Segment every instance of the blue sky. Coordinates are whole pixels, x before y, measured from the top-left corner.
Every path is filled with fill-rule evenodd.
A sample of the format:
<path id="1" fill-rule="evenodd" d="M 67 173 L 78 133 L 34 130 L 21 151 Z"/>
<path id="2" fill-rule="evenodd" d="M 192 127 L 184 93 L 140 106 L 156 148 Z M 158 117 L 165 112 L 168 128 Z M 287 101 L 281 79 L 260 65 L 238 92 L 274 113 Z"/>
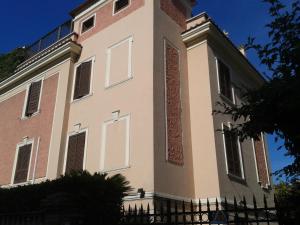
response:
<path id="1" fill-rule="evenodd" d="M 28 0 L 24 1 L 17 0 L 1 1 L 0 18 L 1 24 L 0 47 L 0 53 L 5 53 L 15 48 L 30 44 L 57 26 L 70 18 L 68 12 L 84 0 Z M 194 14 L 205 11 L 223 30 L 229 32 L 229 36 L 237 46 L 238 45 L 245 43 L 248 36 L 256 37 L 259 43 L 265 43 L 267 40 L 267 32 L 264 25 L 271 19 L 267 15 L 267 5 L 260 0 L 197 0 L 197 4 L 194 9 Z M 274 138 L 270 136 L 268 140 L 270 151 L 270 157 L 272 164 L 272 170 L 274 171 L 289 163 L 290 159 L 285 158 L 282 151 L 276 151 L 278 144 L 274 143 Z M 266 69 L 260 65 L 255 53 L 250 51 L 247 54 L 250 61 L 262 72 Z M 292 0 L 283 0 L 284 3 L 288 3 Z"/>

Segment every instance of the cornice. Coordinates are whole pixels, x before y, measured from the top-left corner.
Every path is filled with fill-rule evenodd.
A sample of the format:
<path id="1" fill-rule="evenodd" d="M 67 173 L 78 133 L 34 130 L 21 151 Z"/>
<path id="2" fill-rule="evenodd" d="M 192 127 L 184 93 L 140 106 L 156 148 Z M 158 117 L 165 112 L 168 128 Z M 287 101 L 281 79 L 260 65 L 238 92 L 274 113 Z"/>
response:
<path id="1" fill-rule="evenodd" d="M 41 52 L 27 60 L 18 66 L 14 74 L 5 80 L 0 83 L 0 91 L 6 88 L 16 82 L 32 73 L 37 70 L 45 66 L 67 54 L 70 54 L 70 57 L 75 58 L 81 53 L 82 47 L 76 43 L 74 41 L 73 37 L 70 35 Z"/>
<path id="2" fill-rule="evenodd" d="M 256 74 L 255 79 L 260 83 L 265 82 L 265 79 L 251 63 L 240 51 L 233 43 L 220 29 L 210 18 L 204 22 L 197 25 L 185 31 L 181 35 L 184 43 L 190 48 L 195 45 L 200 41 L 206 40 L 213 45 L 216 44 L 227 50 L 230 54 L 244 66 L 253 73 Z"/>

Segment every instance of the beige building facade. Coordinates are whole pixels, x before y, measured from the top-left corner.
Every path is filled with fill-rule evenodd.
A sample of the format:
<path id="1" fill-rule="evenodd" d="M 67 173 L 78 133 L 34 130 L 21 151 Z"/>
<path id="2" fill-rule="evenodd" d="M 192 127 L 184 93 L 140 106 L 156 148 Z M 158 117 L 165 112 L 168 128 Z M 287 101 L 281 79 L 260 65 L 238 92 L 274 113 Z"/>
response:
<path id="1" fill-rule="evenodd" d="M 139 189 L 145 191 L 144 199 L 164 198 L 187 201 L 210 198 L 214 199 L 234 196 L 252 198 L 253 195 L 271 197 L 272 189 L 269 174 L 270 170 L 267 147 L 263 134 L 260 141 L 246 140 L 242 142 L 230 129 L 232 122 L 229 116 L 211 114 L 217 107 L 217 102 L 235 105 L 241 104 L 242 88 L 256 88 L 265 81 L 247 59 L 232 43 L 205 13 L 190 18 L 192 8 L 195 2 L 190 0 L 88 0 L 70 13 L 72 17 L 71 30 L 50 45 L 39 49 L 20 65 L 12 76 L 0 83 L 0 178 L 0 186 L 7 187 L 30 184 L 56 178 L 73 170 L 87 170 L 92 173 L 97 172 L 112 174 L 120 173 L 126 176 L 134 190 L 126 199 L 132 201 L 140 199 Z"/>

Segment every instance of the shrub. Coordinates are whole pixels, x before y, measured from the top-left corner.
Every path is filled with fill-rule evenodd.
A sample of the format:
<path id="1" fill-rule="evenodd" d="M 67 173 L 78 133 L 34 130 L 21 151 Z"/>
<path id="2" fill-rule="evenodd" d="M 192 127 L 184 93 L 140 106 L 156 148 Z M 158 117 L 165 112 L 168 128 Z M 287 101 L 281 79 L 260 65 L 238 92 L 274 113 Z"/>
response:
<path id="1" fill-rule="evenodd" d="M 20 213 L 37 211 L 41 210 L 45 210 L 46 213 L 53 210 L 60 214 L 73 212 L 82 216 L 85 224 L 109 224 L 117 224 L 120 218 L 120 214 L 123 198 L 131 189 L 129 186 L 129 182 L 120 174 L 110 177 L 105 174 L 96 173 L 92 175 L 87 172 L 75 172 L 68 175 L 60 177 L 61 178 L 52 181 L 48 181 L 38 184 L 17 187 L 9 189 L 0 188 L 0 214 L 5 213 Z"/>

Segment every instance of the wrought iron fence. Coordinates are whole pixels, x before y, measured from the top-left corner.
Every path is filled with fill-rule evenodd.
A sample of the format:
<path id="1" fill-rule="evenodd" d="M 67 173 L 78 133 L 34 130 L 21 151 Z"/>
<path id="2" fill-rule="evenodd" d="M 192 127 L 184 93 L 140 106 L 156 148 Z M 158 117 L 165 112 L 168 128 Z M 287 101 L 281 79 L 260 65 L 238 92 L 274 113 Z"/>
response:
<path id="1" fill-rule="evenodd" d="M 16 213 L 4 214 L 0 214 L 0 225 L 45 225 L 44 216 L 44 212 L 42 211 L 38 211 L 40 212 L 22 213 Z"/>
<path id="2" fill-rule="evenodd" d="M 278 204 L 275 198 L 274 206 L 268 206 L 266 198 L 263 199 L 263 205 L 259 207 L 254 196 L 249 206 L 245 198 L 238 204 L 235 197 L 232 203 L 225 198 L 224 201 L 211 201 L 207 200 L 205 203 L 201 202 L 196 203 L 191 201 L 190 203 L 167 200 L 156 199 L 151 208 L 150 205 L 133 206 L 123 207 L 121 214 L 120 225 L 152 225 L 188 225 L 217 224 L 240 225 L 294 225 L 298 224 L 286 208 L 281 208 Z M 0 214 L 0 225 L 88 225 L 92 225 L 85 223 L 85 216 L 79 213 L 75 213 L 53 210 L 42 210 L 37 212 L 9 214 Z"/>
<path id="3" fill-rule="evenodd" d="M 31 45 L 26 48 L 27 52 L 27 58 L 29 58 L 33 56 L 39 52 L 47 48 L 61 39 L 65 37 L 71 33 L 72 31 L 72 22 L 73 21 L 69 20 L 56 28 Z"/>
<path id="4" fill-rule="evenodd" d="M 255 197 L 253 197 L 253 201 L 251 205 L 248 205 L 245 198 L 244 198 L 239 205 L 235 197 L 232 203 L 228 203 L 227 199 L 221 202 L 217 200 L 212 203 L 208 199 L 204 205 L 202 201 L 197 203 L 191 201 L 188 205 L 186 202 L 173 201 L 168 200 L 164 202 L 162 201 L 154 204 L 152 210 L 149 204 L 145 208 L 142 204 L 140 207 L 134 206 L 135 207 L 129 206 L 127 209 L 123 208 L 123 216 L 121 221 L 123 225 L 128 225 L 137 224 L 135 225 L 150 224 L 183 225 L 194 224 L 219 224 L 242 225 L 251 225 L 249 224 L 262 225 L 264 224 L 269 225 L 275 224 L 282 225 L 292 225 L 284 222 L 283 213 L 283 209 L 280 209 L 276 203 L 276 199 L 273 207 L 268 206 L 266 198 L 263 201 L 263 207 L 258 207 Z"/>

